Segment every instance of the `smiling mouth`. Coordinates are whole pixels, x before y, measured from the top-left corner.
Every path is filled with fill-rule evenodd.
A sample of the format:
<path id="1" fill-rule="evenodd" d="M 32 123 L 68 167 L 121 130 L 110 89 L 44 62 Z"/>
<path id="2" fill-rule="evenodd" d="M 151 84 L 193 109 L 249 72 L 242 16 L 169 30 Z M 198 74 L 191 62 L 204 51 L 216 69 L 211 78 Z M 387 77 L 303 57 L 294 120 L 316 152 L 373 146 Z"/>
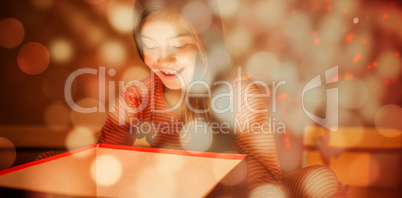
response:
<path id="1" fill-rule="evenodd" d="M 160 69 L 161 72 L 167 75 L 171 75 L 179 73 L 184 70 L 184 66 L 183 68 L 176 70 L 169 70 L 171 69 L 168 70 L 164 69 Z"/>

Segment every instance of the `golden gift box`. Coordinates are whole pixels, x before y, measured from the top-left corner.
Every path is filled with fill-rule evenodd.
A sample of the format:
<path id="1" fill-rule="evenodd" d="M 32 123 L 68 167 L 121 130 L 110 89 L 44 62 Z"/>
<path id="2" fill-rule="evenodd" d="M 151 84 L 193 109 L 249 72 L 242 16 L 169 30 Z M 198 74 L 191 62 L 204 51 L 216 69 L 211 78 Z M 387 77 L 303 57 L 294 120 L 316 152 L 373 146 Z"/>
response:
<path id="1" fill-rule="evenodd" d="M 194 152 L 178 150 L 124 146 L 96 144 L 25 164 L 0 171 L 0 187 L 4 191 L 0 191 L 0 195 L 13 196 L 8 189 L 22 190 L 32 194 L 47 197 L 51 195 L 58 195 L 78 197 L 196 197 L 207 196 L 221 180 L 244 159 L 245 155 L 202 152 Z"/>
<path id="2" fill-rule="evenodd" d="M 304 134 L 303 167 L 318 164 L 326 165 L 334 171 L 342 184 L 347 184 L 354 187 L 364 187 L 391 188 L 396 189 L 401 187 L 401 158 L 402 153 L 401 146 L 402 142 L 401 135 L 401 131 L 394 129 L 384 129 L 378 130 L 375 128 L 349 127 L 340 127 L 337 132 L 332 132 L 322 127 L 314 126 L 306 127 Z"/>

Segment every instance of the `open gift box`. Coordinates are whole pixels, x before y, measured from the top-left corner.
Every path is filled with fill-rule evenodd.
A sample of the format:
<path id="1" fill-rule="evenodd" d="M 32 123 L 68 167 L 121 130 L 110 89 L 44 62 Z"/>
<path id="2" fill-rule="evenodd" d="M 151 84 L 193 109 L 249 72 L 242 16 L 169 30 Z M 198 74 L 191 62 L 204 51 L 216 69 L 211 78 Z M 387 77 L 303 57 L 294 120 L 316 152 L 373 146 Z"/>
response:
<path id="1" fill-rule="evenodd" d="M 347 184 L 353 187 L 369 187 L 393 189 L 398 189 L 401 185 L 401 158 L 402 152 L 401 148 L 402 141 L 401 136 L 401 132 L 395 129 L 382 129 L 379 131 L 375 128 L 349 127 L 340 127 L 337 132 L 331 132 L 321 127 L 316 126 L 306 127 L 304 135 L 303 167 L 318 164 L 326 165 L 334 171 L 342 184 Z"/>
<path id="2" fill-rule="evenodd" d="M 201 152 L 194 152 L 165 149 L 147 148 L 127 146 L 96 144 L 71 151 L 54 156 L 7 169 L 0 172 L 0 186 L 4 189 L 20 189 L 32 192 L 38 192 L 79 197 L 200 197 L 204 197 L 233 169 L 244 159 L 245 155 Z"/>

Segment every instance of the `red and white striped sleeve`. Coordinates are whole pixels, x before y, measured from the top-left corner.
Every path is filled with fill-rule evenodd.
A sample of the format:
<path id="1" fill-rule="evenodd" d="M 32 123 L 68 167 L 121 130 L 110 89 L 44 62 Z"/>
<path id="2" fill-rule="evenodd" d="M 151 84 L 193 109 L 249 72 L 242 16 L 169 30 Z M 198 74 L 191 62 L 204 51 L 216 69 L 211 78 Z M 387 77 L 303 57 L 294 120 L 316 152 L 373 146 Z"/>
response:
<path id="1" fill-rule="evenodd" d="M 124 90 L 124 94 L 121 94 L 115 104 L 110 110 L 108 114 L 105 122 L 102 128 L 98 143 L 106 144 L 127 145 L 133 145 L 134 142 L 137 135 L 133 128 L 131 126 L 136 124 L 139 120 L 138 119 L 138 113 L 130 113 L 129 109 L 138 107 L 141 102 L 140 93 L 137 88 L 133 87 L 129 87 Z"/>
<path id="2" fill-rule="evenodd" d="M 243 77 L 234 81 L 234 102 L 236 105 L 236 122 L 244 126 L 240 127 L 236 127 L 236 150 L 240 153 L 247 154 L 248 174 L 248 188 L 249 194 L 251 193 L 253 197 L 267 197 L 283 197 L 282 174 L 273 135 L 272 133 L 266 133 L 269 129 L 267 124 L 269 120 L 268 113 L 257 113 L 253 110 L 262 110 L 267 108 L 261 97 L 246 97 L 245 91 L 248 94 L 261 94 L 255 85 L 248 85 L 252 82 L 247 78 Z M 237 84 L 240 79 L 241 81 L 241 85 Z M 252 127 L 254 126 L 258 126 L 266 128 Z"/>

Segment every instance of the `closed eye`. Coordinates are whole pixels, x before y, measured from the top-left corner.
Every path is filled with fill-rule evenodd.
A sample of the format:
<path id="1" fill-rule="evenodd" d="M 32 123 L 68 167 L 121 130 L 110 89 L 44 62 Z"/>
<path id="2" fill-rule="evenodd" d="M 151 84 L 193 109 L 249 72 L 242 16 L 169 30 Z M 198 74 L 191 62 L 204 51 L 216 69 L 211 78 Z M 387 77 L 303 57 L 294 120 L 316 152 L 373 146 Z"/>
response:
<path id="1" fill-rule="evenodd" d="M 188 44 L 183 44 L 181 45 L 173 45 L 172 47 L 179 49 L 184 48 L 188 46 Z"/>

